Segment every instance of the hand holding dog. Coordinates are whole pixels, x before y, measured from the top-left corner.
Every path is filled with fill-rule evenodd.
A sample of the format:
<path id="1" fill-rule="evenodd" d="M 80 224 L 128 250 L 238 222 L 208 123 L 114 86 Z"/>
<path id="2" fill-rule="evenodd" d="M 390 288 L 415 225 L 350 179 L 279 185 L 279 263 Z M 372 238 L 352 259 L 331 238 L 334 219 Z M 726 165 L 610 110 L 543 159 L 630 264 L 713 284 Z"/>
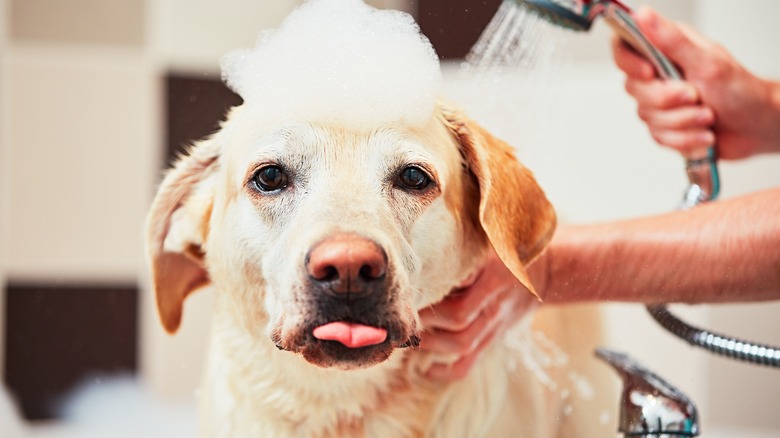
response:
<path id="1" fill-rule="evenodd" d="M 437 354 L 455 356 L 459 358 L 454 364 L 435 364 L 426 372 L 429 377 L 439 380 L 451 380 L 465 377 L 486 346 L 497 336 L 504 332 L 508 327 L 517 322 L 529 311 L 537 306 L 538 300 L 522 286 L 494 252 L 491 252 L 485 265 L 480 271 L 442 301 L 420 312 L 420 317 L 427 330 L 421 340 L 420 348 Z"/>
<path id="2" fill-rule="evenodd" d="M 638 10 L 634 15 L 636 22 L 646 36 L 681 69 L 686 81 L 665 81 L 657 78 L 651 63 L 632 50 L 617 36 L 613 37 L 612 47 L 616 65 L 627 74 L 626 91 L 637 100 L 639 115 L 646 123 L 654 139 L 659 143 L 684 153 L 717 143 L 719 157 L 725 159 L 739 159 L 762 153 L 780 150 L 780 123 L 780 84 L 758 78 L 747 70 L 722 47 L 688 27 L 668 20 L 647 7 Z"/>

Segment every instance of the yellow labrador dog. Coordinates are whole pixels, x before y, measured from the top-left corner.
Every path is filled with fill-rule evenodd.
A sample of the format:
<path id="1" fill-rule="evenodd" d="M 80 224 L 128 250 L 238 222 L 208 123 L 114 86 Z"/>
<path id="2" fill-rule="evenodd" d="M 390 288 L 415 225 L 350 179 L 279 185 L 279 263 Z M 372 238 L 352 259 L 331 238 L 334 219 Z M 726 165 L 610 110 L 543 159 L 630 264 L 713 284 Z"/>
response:
<path id="1" fill-rule="evenodd" d="M 494 342 L 465 379 L 450 383 L 429 381 L 418 370 L 427 359 L 414 348 L 425 334 L 417 312 L 436 302 L 476 271 L 492 247 L 522 284 L 533 292 L 525 268 L 547 245 L 556 225 L 555 212 L 529 171 L 515 159 L 512 148 L 487 132 L 460 112 L 440 103 L 428 123 L 417 127 L 395 126 L 356 130 L 337 125 L 297 123 L 262 126 L 235 107 L 219 133 L 195 146 L 189 156 L 181 158 L 162 183 L 148 218 L 147 244 L 159 312 L 164 327 L 173 334 L 180 325 L 184 297 L 202 286 L 211 285 L 216 293 L 215 313 L 201 398 L 201 432 L 209 437 L 507 437 L 608 436 L 613 427 L 599 399 L 600 378 L 593 375 L 591 353 L 597 328 L 581 309 L 545 309 L 534 316 L 533 329 L 546 343 L 555 344 L 568 355 L 530 364 L 529 351 L 506 338 Z"/>

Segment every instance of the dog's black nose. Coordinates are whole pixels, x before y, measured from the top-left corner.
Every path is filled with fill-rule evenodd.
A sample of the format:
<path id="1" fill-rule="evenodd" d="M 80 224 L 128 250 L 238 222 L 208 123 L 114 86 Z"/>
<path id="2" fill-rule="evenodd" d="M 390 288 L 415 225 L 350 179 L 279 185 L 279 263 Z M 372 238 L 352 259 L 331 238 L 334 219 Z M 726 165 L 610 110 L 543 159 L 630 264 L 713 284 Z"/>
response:
<path id="1" fill-rule="evenodd" d="M 366 294 L 378 289 L 378 285 L 383 282 L 387 269 L 387 258 L 385 253 L 379 245 L 369 239 L 353 234 L 340 234 L 329 238 L 319 243 L 310 250 L 306 257 L 306 268 L 311 279 L 316 283 L 325 286 L 327 291 L 340 298 Z"/>

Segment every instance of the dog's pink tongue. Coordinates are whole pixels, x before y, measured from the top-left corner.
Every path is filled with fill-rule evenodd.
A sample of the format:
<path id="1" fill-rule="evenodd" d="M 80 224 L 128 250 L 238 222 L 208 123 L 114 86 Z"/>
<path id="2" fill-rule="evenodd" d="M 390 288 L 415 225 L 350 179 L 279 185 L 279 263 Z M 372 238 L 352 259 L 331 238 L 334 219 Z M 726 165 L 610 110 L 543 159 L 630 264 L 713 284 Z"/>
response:
<path id="1" fill-rule="evenodd" d="M 383 343 L 387 337 L 387 331 L 381 328 L 352 323 L 346 322 L 332 322 L 316 328 L 313 331 L 314 337 L 320 340 L 333 341 L 337 341 L 350 348 L 358 348 Z"/>

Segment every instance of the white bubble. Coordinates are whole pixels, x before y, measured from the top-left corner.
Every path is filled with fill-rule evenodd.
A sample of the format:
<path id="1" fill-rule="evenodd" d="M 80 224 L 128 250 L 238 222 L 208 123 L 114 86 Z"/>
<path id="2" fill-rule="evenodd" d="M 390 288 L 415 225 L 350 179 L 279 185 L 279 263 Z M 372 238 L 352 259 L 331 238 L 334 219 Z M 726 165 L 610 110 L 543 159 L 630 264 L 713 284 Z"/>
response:
<path id="1" fill-rule="evenodd" d="M 429 41 L 422 34 L 411 16 L 403 12 L 375 9 L 358 0 L 310 0 L 294 11 L 278 29 L 261 33 L 254 49 L 237 50 L 226 55 L 221 61 L 222 75 L 227 85 L 243 98 L 246 106 L 258 120 L 267 122 L 296 120 L 320 123 L 337 123 L 357 128 L 367 128 L 400 123 L 411 125 L 422 124 L 432 116 L 441 82 L 441 73 L 438 59 Z"/>
<path id="2" fill-rule="evenodd" d="M 568 375 L 569 379 L 573 382 L 575 387 L 577 390 L 579 395 L 585 399 L 593 399 L 595 395 L 595 390 L 593 386 L 588 379 L 584 377 L 573 371 L 570 371 Z"/>

